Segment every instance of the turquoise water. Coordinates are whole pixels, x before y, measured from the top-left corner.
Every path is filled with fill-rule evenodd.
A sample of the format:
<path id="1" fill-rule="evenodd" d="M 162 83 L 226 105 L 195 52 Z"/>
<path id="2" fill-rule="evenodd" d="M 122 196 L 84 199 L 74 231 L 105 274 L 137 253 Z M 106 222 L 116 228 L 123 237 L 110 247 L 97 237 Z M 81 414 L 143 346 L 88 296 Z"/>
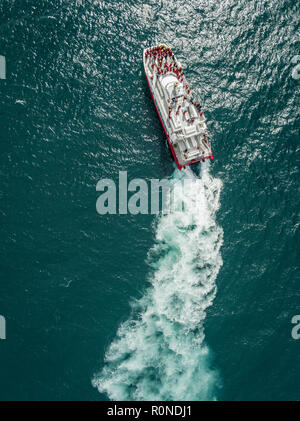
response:
<path id="1" fill-rule="evenodd" d="M 295 1 L 147 1 L 116 2 L 55 0 L 36 1 L 4 1 L 0 5 L 0 55 L 6 56 L 6 80 L 0 80 L 1 168 L 0 314 L 7 319 L 7 339 L 0 342 L 0 399 L 72 400 L 142 399 L 299 400 L 300 341 L 292 338 L 292 316 L 300 314 L 298 213 L 299 205 L 299 84 L 292 59 L 300 54 L 299 33 L 299 4 Z M 142 48 L 159 41 L 170 44 L 183 65 L 194 94 L 202 102 L 212 136 L 214 159 L 208 169 L 197 166 L 183 175 L 175 168 L 143 74 Z M 96 184 L 102 178 L 118 179 L 119 170 L 128 170 L 128 178 L 168 178 L 173 186 L 184 176 L 198 182 L 194 189 L 204 202 L 203 212 L 157 217 L 153 215 L 99 215 L 96 211 Z M 193 204 L 193 193 L 183 199 Z"/>

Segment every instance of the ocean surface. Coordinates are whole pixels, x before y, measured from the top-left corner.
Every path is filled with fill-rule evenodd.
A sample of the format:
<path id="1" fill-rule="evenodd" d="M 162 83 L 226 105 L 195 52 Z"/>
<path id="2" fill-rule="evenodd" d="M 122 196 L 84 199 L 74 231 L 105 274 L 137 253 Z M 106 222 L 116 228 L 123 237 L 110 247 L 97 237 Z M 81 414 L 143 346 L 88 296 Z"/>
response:
<path id="1" fill-rule="evenodd" d="M 6 318 L 6 340 L 0 340 L 0 400 L 300 400 L 300 341 L 292 337 L 292 316 L 300 314 L 299 239 L 299 104 L 300 80 L 299 3 L 295 0 L 189 0 L 182 2 L 171 0 L 127 1 L 69 0 L 2 0 L 0 6 L 0 55 L 6 59 L 6 79 L 0 79 L 0 211 L 1 221 L 0 252 L 0 314 Z M 209 165 L 198 164 L 182 172 L 176 169 L 150 95 L 143 71 L 142 48 L 161 42 L 169 44 L 181 62 L 194 95 L 202 104 L 211 134 L 214 158 Z M 186 204 L 184 211 L 157 215 L 100 215 L 96 210 L 97 182 L 105 177 L 118 183 L 119 171 L 127 171 L 129 179 L 167 179 L 172 190 L 184 179 L 190 179 L 190 189 L 174 196 Z M 195 213 L 195 198 L 201 199 L 202 208 Z"/>

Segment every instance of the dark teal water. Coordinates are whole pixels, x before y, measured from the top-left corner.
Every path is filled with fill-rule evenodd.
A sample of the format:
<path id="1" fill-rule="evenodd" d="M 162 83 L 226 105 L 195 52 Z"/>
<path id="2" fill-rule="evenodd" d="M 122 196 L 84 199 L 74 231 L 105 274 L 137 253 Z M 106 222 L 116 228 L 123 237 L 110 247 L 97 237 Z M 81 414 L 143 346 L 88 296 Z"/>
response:
<path id="1" fill-rule="evenodd" d="M 118 1 L 2 0 L 0 7 L 0 55 L 6 56 L 7 78 L 0 81 L 1 169 L 0 313 L 7 321 L 7 340 L 0 340 L 0 400 L 94 400 L 136 398 L 247 400 L 300 400 L 300 342 L 291 337 L 291 318 L 300 312 L 299 247 L 299 80 L 292 77 L 293 57 L 300 54 L 299 31 L 299 3 L 291 0 L 235 1 Z M 119 170 L 127 170 L 129 178 L 178 178 L 143 75 L 142 48 L 158 42 L 170 44 L 183 65 L 194 94 L 202 101 L 213 139 L 214 159 L 205 180 L 207 210 L 189 233 L 190 215 L 184 215 L 182 220 L 157 219 L 150 215 L 99 215 L 96 211 L 96 183 L 105 176 L 117 181 Z M 137 300 L 142 321 L 132 312 L 131 304 Z M 195 285 L 197 273 L 204 290 Z M 217 201 L 211 201 L 210 193 L 217 192 Z M 161 294 L 174 287 L 174 294 Z M 205 286 L 212 295 L 206 297 Z"/>

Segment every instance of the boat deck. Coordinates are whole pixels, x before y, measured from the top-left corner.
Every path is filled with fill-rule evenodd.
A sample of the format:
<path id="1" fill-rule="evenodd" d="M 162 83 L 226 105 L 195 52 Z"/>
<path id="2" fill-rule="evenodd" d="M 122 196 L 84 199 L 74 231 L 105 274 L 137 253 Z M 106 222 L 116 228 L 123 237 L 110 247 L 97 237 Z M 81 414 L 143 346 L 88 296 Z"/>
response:
<path id="1" fill-rule="evenodd" d="M 177 164 L 180 169 L 185 166 L 195 162 L 209 158 L 213 159 L 208 137 L 208 133 L 204 115 L 200 105 L 192 96 L 181 65 L 177 60 L 170 48 L 163 44 L 156 47 L 151 47 L 144 50 L 144 65 L 145 73 L 154 102 L 162 124 L 166 133 L 170 148 Z"/>

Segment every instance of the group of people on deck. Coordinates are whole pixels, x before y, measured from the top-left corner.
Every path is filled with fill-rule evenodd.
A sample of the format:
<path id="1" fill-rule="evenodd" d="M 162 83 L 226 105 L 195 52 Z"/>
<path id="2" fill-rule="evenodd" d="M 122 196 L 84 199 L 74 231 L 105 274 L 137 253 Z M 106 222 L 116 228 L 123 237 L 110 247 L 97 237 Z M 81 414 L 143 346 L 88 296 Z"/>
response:
<path id="1" fill-rule="evenodd" d="M 168 109 L 168 117 L 171 118 L 173 109 L 175 110 L 176 116 L 178 116 L 181 108 L 183 107 L 181 106 L 183 105 L 179 104 L 176 109 L 177 102 L 178 104 L 178 99 L 174 98 L 173 98 L 171 102 L 170 101 L 169 99 L 167 100 L 169 104 Z M 182 108 L 182 114 L 185 118 L 188 124 L 193 124 L 195 120 L 195 118 L 193 117 L 186 118 L 187 110 L 185 106 L 183 110 Z M 183 98 L 183 103 L 186 99 L 187 101 L 187 97 L 185 95 Z"/>
<path id="2" fill-rule="evenodd" d="M 145 54 L 146 58 L 151 57 L 155 58 L 154 59 L 158 57 L 159 58 L 168 56 L 170 57 L 174 57 L 174 55 L 171 49 L 170 48 L 165 46 L 166 45 L 160 45 L 162 46 L 158 46 L 151 48 L 148 49 Z"/>
<path id="3" fill-rule="evenodd" d="M 155 66 L 155 62 L 157 59 L 156 70 L 158 75 L 165 74 L 169 72 L 173 72 L 181 83 L 184 81 L 184 73 L 181 67 L 178 67 L 173 54 L 172 50 L 168 47 L 163 45 L 148 49 L 145 54 L 145 58 L 153 58 L 152 68 L 153 70 Z M 185 88 L 188 94 L 191 92 L 188 85 L 186 83 Z M 171 63 L 164 59 L 169 58 L 167 57 L 171 58 Z"/>
<path id="4" fill-rule="evenodd" d="M 182 83 L 187 93 L 190 94 L 190 89 L 188 85 L 184 79 L 184 73 L 181 67 L 178 66 L 173 53 L 171 49 L 165 45 L 161 45 L 151 48 L 147 49 L 145 53 L 145 58 L 148 59 L 149 58 L 153 60 L 152 65 L 151 64 L 153 70 L 156 65 L 156 70 L 158 75 L 165 74 L 169 72 L 173 72 L 176 76 L 178 80 Z M 201 105 L 193 98 L 189 98 L 190 102 L 194 105 L 202 117 L 203 114 L 201 111 Z M 171 118 L 171 112 L 174 105 L 176 108 L 175 103 L 169 105 L 169 118 Z M 194 123 L 194 118 L 189 118 L 187 123 Z M 181 106 L 179 106 L 176 111 L 176 115 L 178 115 L 180 110 Z M 184 101 L 188 99 L 185 95 L 183 99 Z M 174 98 L 173 101 L 177 103 L 177 99 Z M 183 110 L 183 114 L 187 113 Z M 175 85 L 177 86 L 177 82 Z"/>
<path id="5" fill-rule="evenodd" d="M 201 110 L 201 106 L 199 102 L 195 101 L 193 97 L 188 98 L 185 94 L 182 99 L 182 104 L 187 100 L 192 104 L 193 104 L 201 116 L 203 116 L 203 112 Z M 171 118 L 171 115 L 173 108 L 176 108 L 176 104 L 178 103 L 178 99 L 174 97 L 171 101 L 168 98 L 167 101 L 169 104 L 168 108 L 169 110 L 169 118 Z M 190 124 L 194 122 L 196 118 L 192 117 L 191 117 L 186 120 Z M 181 105 L 178 105 L 176 111 L 176 115 L 179 115 L 179 112 L 182 107 Z M 182 113 L 184 117 L 185 116 L 187 112 L 187 108 L 185 106 L 183 111 L 182 109 Z M 176 87 L 176 82 L 175 85 Z"/>

